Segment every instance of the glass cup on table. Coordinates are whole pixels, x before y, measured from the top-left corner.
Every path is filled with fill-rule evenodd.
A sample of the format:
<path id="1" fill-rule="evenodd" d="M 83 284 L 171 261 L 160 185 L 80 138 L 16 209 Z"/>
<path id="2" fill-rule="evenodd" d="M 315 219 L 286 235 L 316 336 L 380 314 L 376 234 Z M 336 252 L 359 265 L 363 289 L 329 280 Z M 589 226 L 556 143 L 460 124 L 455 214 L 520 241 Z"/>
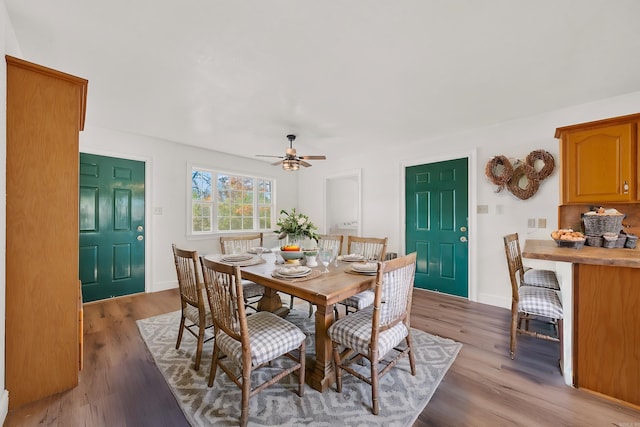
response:
<path id="1" fill-rule="evenodd" d="M 259 246 L 255 248 L 255 251 L 259 258 L 262 259 L 263 259 L 262 255 L 264 251 L 264 247 Z"/>
<path id="2" fill-rule="evenodd" d="M 328 273 L 329 271 L 328 266 L 331 262 L 333 257 L 333 251 L 330 249 L 324 249 L 319 252 L 319 258 L 321 262 L 325 269 L 321 272 L 323 273 Z"/>

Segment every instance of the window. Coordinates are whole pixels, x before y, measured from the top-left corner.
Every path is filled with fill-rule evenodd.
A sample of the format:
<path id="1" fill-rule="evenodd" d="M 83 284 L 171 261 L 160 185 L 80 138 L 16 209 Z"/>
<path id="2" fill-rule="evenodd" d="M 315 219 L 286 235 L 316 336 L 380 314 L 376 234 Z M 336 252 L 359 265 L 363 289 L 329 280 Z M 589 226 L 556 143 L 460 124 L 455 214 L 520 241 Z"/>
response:
<path id="1" fill-rule="evenodd" d="M 258 231 L 272 228 L 274 209 L 274 184 L 272 180 L 258 177 L 235 175 L 198 168 L 192 168 L 191 173 L 191 233 L 196 234 L 202 234 L 229 231 Z"/>

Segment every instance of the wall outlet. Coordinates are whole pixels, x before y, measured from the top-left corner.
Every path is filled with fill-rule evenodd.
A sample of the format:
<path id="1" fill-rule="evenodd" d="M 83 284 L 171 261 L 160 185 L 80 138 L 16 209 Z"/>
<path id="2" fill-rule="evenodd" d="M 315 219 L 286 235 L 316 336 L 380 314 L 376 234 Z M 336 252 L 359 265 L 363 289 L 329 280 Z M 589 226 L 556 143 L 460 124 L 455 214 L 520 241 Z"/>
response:
<path id="1" fill-rule="evenodd" d="M 538 218 L 538 228 L 546 228 L 547 222 L 546 218 Z"/>
<path id="2" fill-rule="evenodd" d="M 536 222 L 535 218 L 529 218 L 528 221 L 528 228 L 535 228 L 536 226 Z"/>

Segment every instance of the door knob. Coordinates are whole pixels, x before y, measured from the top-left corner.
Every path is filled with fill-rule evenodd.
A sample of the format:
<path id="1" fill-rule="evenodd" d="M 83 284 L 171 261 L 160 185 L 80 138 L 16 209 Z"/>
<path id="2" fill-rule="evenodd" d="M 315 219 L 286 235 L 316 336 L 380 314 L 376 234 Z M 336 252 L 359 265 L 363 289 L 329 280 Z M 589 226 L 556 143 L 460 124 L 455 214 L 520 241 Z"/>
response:
<path id="1" fill-rule="evenodd" d="M 465 236 L 461 236 L 460 239 L 460 241 L 464 243 L 465 242 L 467 242 L 467 237 Z"/>
<path id="2" fill-rule="evenodd" d="M 138 241 L 141 241 L 145 238 L 141 235 L 138 235 L 137 238 Z"/>
<path id="3" fill-rule="evenodd" d="M 467 231 L 467 227 L 465 226 L 461 226 L 460 229 L 461 232 L 465 232 Z"/>

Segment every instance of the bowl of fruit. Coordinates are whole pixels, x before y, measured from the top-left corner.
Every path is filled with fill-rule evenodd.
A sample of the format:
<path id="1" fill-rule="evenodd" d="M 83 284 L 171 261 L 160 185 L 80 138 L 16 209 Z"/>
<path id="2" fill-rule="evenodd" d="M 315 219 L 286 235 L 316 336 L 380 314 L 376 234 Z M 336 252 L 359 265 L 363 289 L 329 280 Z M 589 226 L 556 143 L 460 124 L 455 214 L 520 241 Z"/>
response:
<path id="1" fill-rule="evenodd" d="M 289 263 L 295 263 L 304 257 L 304 253 L 298 245 L 285 245 L 280 248 L 280 254 L 285 261 Z"/>

